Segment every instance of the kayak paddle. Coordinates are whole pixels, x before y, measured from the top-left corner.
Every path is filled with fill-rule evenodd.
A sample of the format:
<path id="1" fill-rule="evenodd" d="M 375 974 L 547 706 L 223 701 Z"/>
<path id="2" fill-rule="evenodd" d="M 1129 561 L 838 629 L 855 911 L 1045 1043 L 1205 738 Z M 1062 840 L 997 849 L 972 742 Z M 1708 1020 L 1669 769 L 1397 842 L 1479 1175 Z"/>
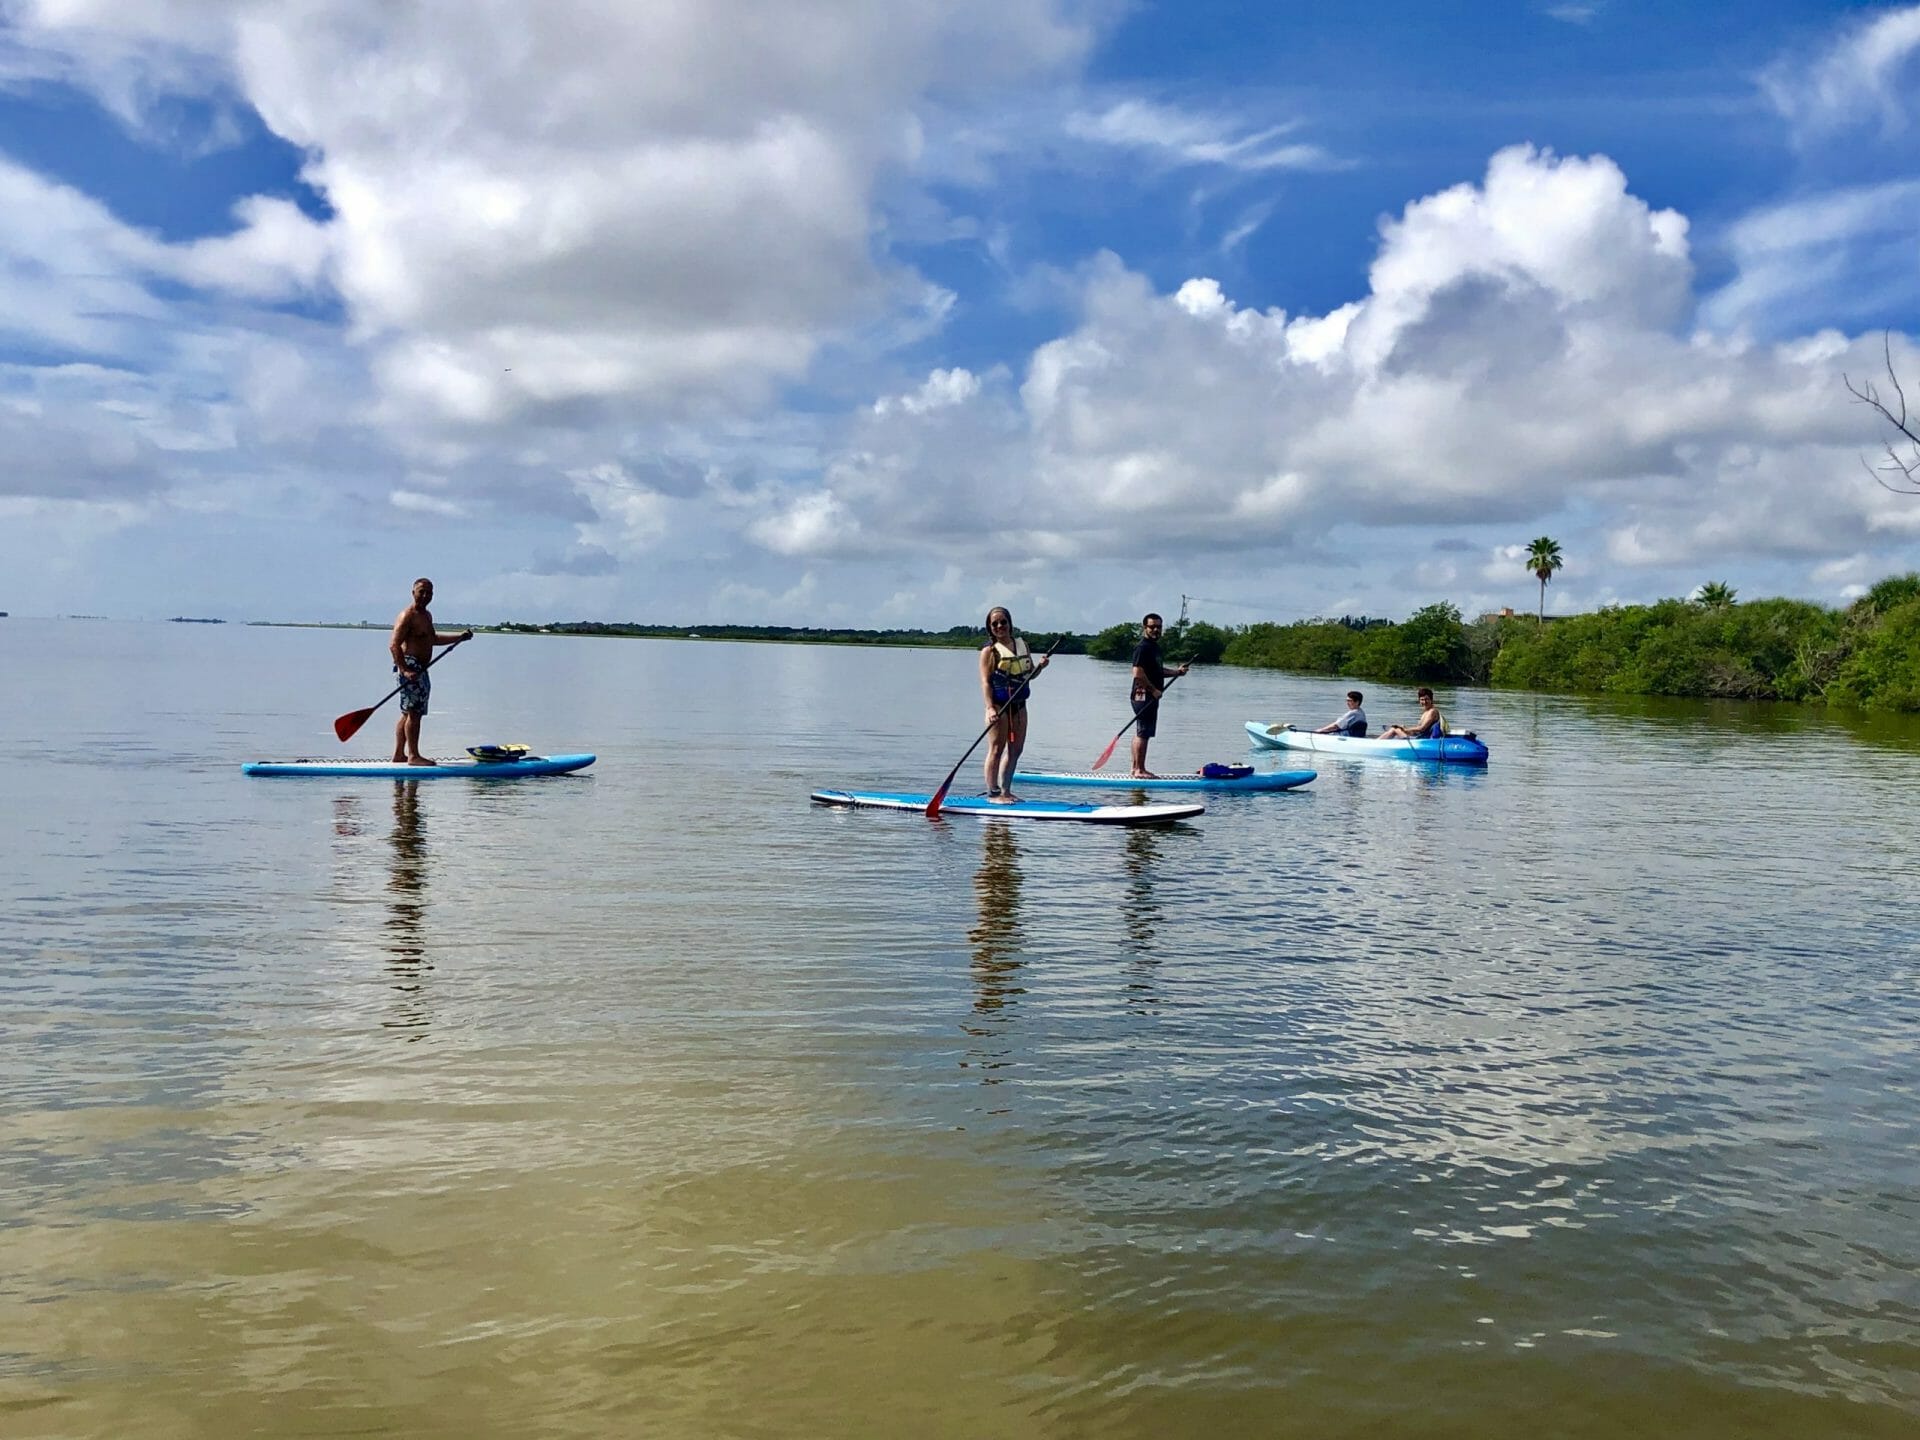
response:
<path id="1" fill-rule="evenodd" d="M 994 728 L 1008 709 L 1028 693 L 1033 675 L 1028 675 L 997 710 L 986 727 L 960 758 L 930 800 L 924 812 L 928 819 L 938 818 L 940 808 L 960 769 L 978 746 Z M 1042 659 L 1049 659 L 1065 637 L 1063 632 Z"/>
<path id="2" fill-rule="evenodd" d="M 373 706 L 341 715 L 332 724 L 339 742 L 346 743 L 378 709 L 400 692 L 401 687 L 397 686 Z M 429 660 L 422 670 L 429 669 L 465 640 L 456 640 L 438 655 Z"/>
<path id="3" fill-rule="evenodd" d="M 1097 772 L 1108 762 L 1112 755 L 1119 739 L 1137 724 L 1139 717 L 1136 713 L 1116 734 L 1109 742 L 1091 768 Z M 1176 673 L 1162 688 L 1162 693 L 1181 677 Z"/>

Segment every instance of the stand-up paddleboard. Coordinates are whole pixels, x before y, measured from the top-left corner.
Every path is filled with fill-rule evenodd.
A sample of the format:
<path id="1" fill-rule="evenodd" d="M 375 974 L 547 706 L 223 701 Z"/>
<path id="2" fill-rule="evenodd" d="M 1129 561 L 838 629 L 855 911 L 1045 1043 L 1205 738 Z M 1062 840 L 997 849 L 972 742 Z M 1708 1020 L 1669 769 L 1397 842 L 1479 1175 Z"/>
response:
<path id="1" fill-rule="evenodd" d="M 491 762 L 462 758 L 445 758 L 430 766 L 400 765 L 386 759 L 302 759 L 286 761 L 256 761 L 243 764 L 243 774 L 258 777 L 350 777 L 411 780 L 447 778 L 512 779 L 559 774 L 580 770 L 596 762 L 594 754 L 572 754 L 547 757 L 531 755 L 510 761 Z"/>
<path id="2" fill-rule="evenodd" d="M 1361 738 L 1299 730 L 1250 720 L 1244 726 L 1256 744 L 1269 748 L 1358 757 L 1426 761 L 1481 766 L 1488 764 L 1488 747 L 1469 733 L 1428 739 L 1367 737 Z"/>
<path id="3" fill-rule="evenodd" d="M 1316 778 L 1317 772 L 1310 770 L 1259 772 L 1240 775 L 1210 776 L 1201 772 L 1165 775 L 1143 779 L 1121 774 L 1086 773 L 1016 772 L 1013 778 L 1017 784 L 1151 790 L 1198 790 L 1228 792 L 1257 792 L 1286 790 L 1304 785 Z"/>
<path id="4" fill-rule="evenodd" d="M 1171 804 L 1090 805 L 1045 801 L 1021 801 L 1009 804 L 995 803 L 980 795 L 945 799 L 938 813 L 1030 821 L 1058 821 L 1127 826 L 1166 824 L 1198 817 L 1206 811 L 1201 803 Z M 817 790 L 810 797 L 816 803 L 843 808 L 871 808 L 924 812 L 932 798 L 926 794 Z"/>

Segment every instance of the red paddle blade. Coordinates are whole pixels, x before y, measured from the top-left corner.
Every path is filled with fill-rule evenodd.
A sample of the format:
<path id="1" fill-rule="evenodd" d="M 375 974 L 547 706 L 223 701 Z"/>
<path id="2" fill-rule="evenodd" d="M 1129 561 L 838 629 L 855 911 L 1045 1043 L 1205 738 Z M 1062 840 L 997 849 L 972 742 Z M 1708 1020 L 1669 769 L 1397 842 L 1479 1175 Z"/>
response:
<path id="1" fill-rule="evenodd" d="M 953 776 L 947 780 L 931 798 L 924 812 L 927 818 L 932 819 L 938 818 L 941 805 L 951 785 Z"/>
<path id="2" fill-rule="evenodd" d="M 1093 764 L 1092 769 L 1099 772 L 1110 759 L 1117 745 L 1118 733 L 1107 745 Z"/>
<path id="3" fill-rule="evenodd" d="M 370 707 L 341 715 L 334 721 L 334 729 L 338 740 L 343 743 L 347 741 L 361 728 L 377 707 Z"/>

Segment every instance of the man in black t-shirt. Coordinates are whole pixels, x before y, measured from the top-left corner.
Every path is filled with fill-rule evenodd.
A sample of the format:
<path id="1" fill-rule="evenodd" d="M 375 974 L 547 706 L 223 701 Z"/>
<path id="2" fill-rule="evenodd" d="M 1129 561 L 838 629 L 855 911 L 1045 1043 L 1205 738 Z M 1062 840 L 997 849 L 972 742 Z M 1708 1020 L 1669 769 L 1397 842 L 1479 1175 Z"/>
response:
<path id="1" fill-rule="evenodd" d="M 1136 778 L 1155 778 L 1146 766 L 1148 743 L 1157 731 L 1158 702 L 1170 679 L 1162 660 L 1159 644 L 1164 622 L 1158 613 L 1149 613 L 1142 620 L 1143 635 L 1133 655 L 1131 702 L 1136 717 L 1135 732 L 1131 746 L 1132 776 Z M 1171 673 L 1176 677 L 1187 674 L 1190 664 L 1184 663 Z"/>

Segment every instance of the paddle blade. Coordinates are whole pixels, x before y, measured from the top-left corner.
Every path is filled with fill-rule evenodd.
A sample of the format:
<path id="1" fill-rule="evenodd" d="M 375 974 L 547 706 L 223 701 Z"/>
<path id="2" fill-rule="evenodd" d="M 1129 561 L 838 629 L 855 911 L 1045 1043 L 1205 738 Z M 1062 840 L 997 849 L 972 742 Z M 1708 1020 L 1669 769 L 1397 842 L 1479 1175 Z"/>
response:
<path id="1" fill-rule="evenodd" d="M 334 723 L 334 729 L 338 740 L 343 743 L 349 740 L 365 723 L 377 707 L 369 707 L 339 716 Z"/>
<path id="2" fill-rule="evenodd" d="M 1115 735 L 1110 741 L 1093 764 L 1092 769 L 1097 772 L 1107 764 L 1114 752 L 1121 734 L 1125 734 L 1124 730 Z"/>
<path id="3" fill-rule="evenodd" d="M 951 773 L 947 779 L 932 796 L 924 812 L 926 817 L 930 819 L 937 819 L 943 801 L 955 777 Z"/>

